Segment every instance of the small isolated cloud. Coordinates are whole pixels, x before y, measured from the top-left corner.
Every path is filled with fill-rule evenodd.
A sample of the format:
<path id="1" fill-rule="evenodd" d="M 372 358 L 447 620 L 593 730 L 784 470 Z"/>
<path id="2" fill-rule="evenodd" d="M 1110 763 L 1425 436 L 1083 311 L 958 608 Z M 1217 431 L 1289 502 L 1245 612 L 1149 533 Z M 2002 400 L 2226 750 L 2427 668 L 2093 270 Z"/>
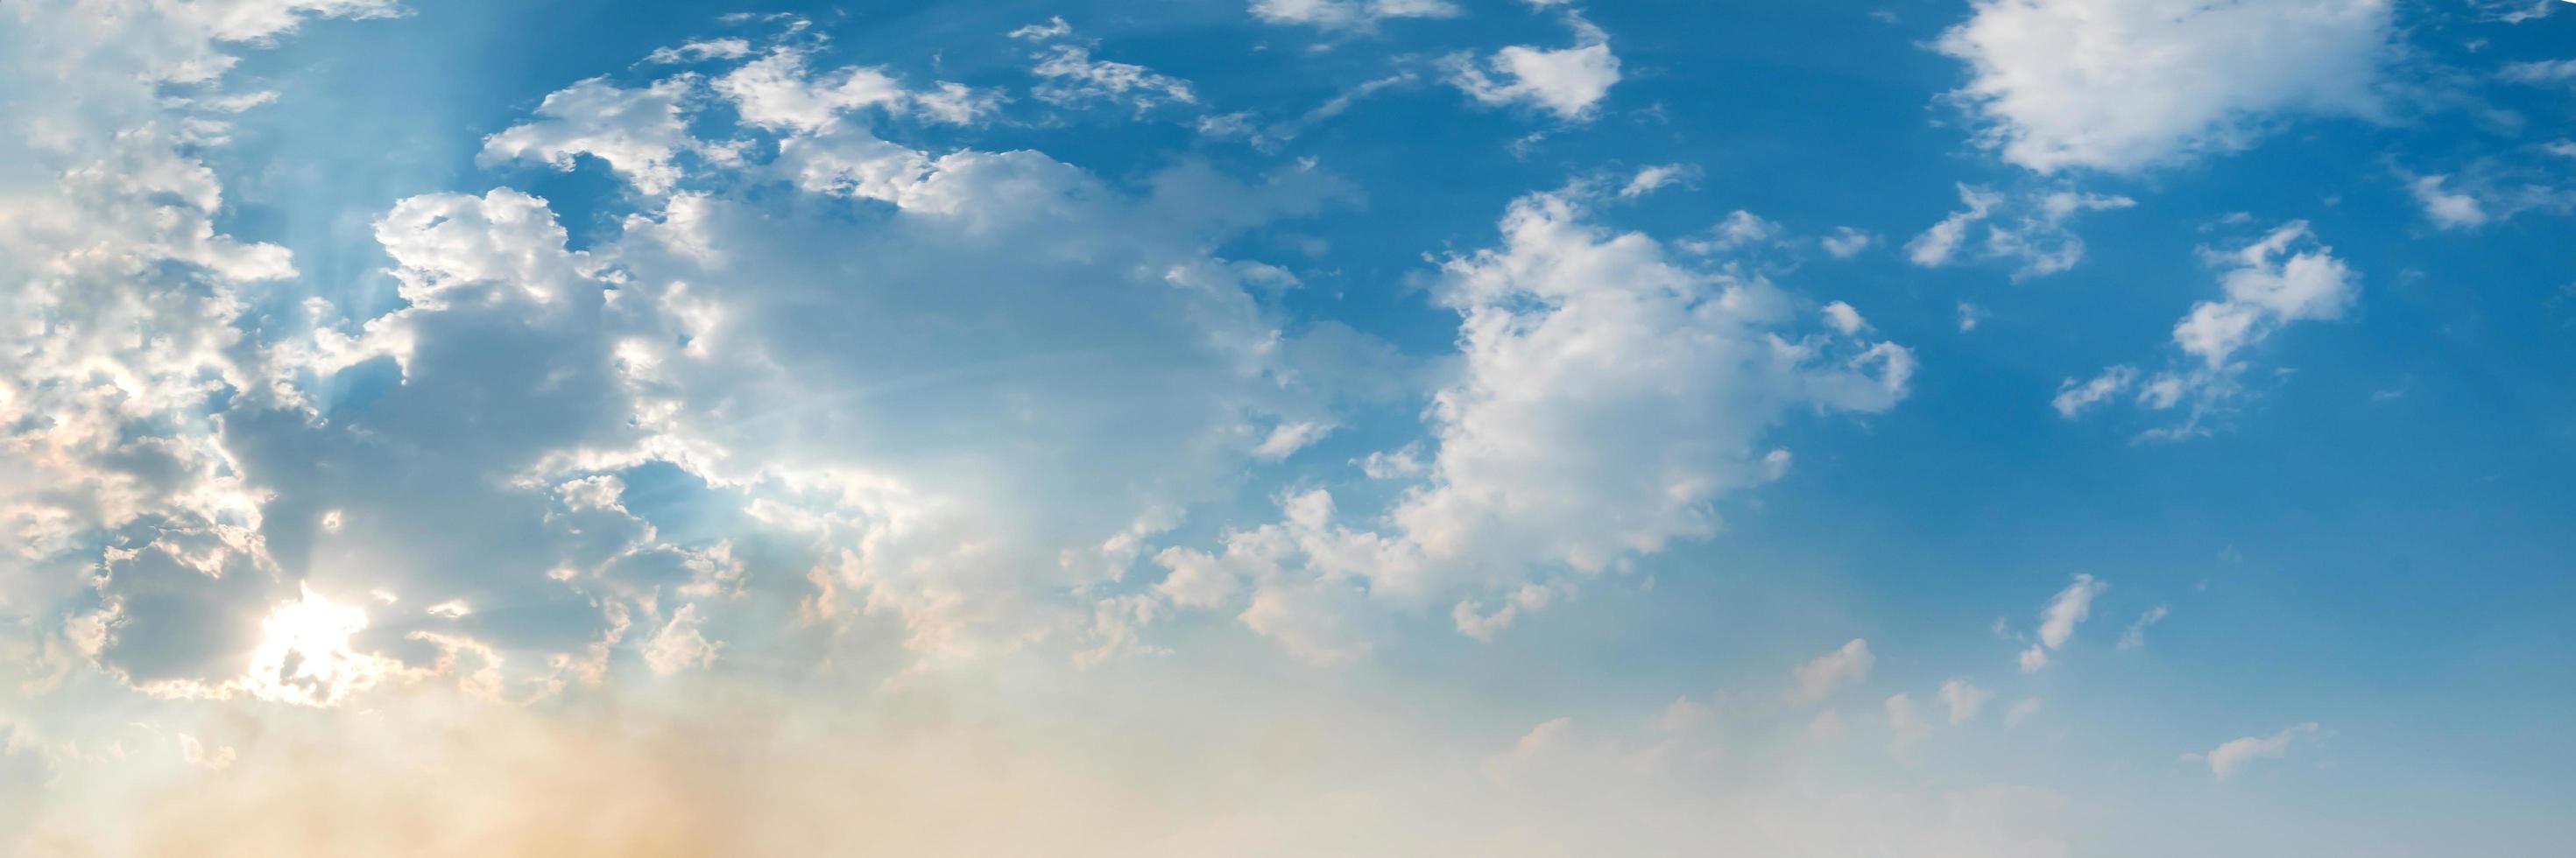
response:
<path id="1" fill-rule="evenodd" d="M 1948 724 L 1955 726 L 1962 724 L 1975 717 L 1986 703 L 1994 697 L 1993 692 L 1978 687 L 1963 679 L 1952 679 L 1943 683 L 1938 693 L 1947 709 Z"/>
<path id="2" fill-rule="evenodd" d="M 1906 244 L 1907 257 L 1915 265 L 1930 268 L 1942 267 L 1967 258 L 1995 259 L 2016 263 L 2015 278 L 2043 276 L 2072 269 L 2084 257 L 2085 243 L 2068 228 L 2068 222 L 2084 212 L 2123 209 L 2136 205 L 2129 197 L 2088 193 L 2062 188 L 2006 193 L 1980 186 L 1958 185 L 1963 206 Z"/>
<path id="3" fill-rule="evenodd" d="M 1876 239 L 1875 235 L 1847 226 L 1837 226 L 1833 233 L 1819 240 L 1825 252 L 1836 258 L 1846 259 L 1857 255 L 1872 245 Z"/>
<path id="4" fill-rule="evenodd" d="M 1461 15 L 1459 7 L 1447 0 L 1254 0 L 1250 7 L 1251 14 L 1271 24 L 1312 26 L 1320 30 L 1370 32 L 1385 20 L 1407 18 L 1447 18 Z"/>
<path id="5" fill-rule="evenodd" d="M 2565 186 L 2564 170 L 2555 159 L 2576 156 L 2576 143 L 2555 141 L 2522 151 L 2509 158 L 2486 158 L 2468 163 L 2455 172 L 2416 175 L 2399 170 L 2407 190 L 2431 224 L 2445 231 L 2471 231 L 2530 212 L 2565 213 L 2576 210 L 2576 187 Z"/>
<path id="6" fill-rule="evenodd" d="M 2026 697 L 2011 704 L 2005 711 L 2004 720 L 2007 727 L 2018 727 L 2040 712 L 2044 704 L 2042 699 L 2037 697 Z"/>
<path id="7" fill-rule="evenodd" d="M 2145 646 L 2147 629 L 2166 618 L 2169 614 L 2168 606 L 2158 605 L 2147 610 L 2127 628 L 2116 647 L 2118 651 L 2126 652 L 2139 650 Z"/>
<path id="8" fill-rule="evenodd" d="M 2316 734 L 2321 729 L 2317 722 L 2307 722 L 2268 736 L 2239 738 L 2224 743 L 2205 753 L 2184 755 L 2186 760 L 2200 759 L 2206 762 L 2215 779 L 2225 780 L 2249 763 L 2259 760 L 2284 758 L 2291 747 L 2300 738 Z"/>
<path id="9" fill-rule="evenodd" d="M 1832 652 L 1805 663 L 1795 669 L 1793 683 L 1788 696 L 1793 701 L 1807 703 L 1822 701 L 1844 686 L 1866 681 L 1875 660 L 1864 639 L 1854 639 Z"/>
<path id="10" fill-rule="evenodd" d="M 1255 457 L 1272 461 L 1281 460 L 1330 434 L 1336 427 L 1329 422 L 1315 421 L 1282 422 L 1275 427 L 1254 450 Z"/>
<path id="11" fill-rule="evenodd" d="M 645 62 L 651 64 L 671 64 L 742 58 L 749 55 L 753 48 L 747 40 L 739 38 L 719 38 L 689 41 L 677 47 L 666 47 L 657 49 L 648 55 Z"/>
<path id="12" fill-rule="evenodd" d="M 1521 105 L 1544 110 L 1569 123 L 1591 120 L 1597 104 L 1621 78 L 1620 61 L 1610 48 L 1607 33 L 1575 12 L 1568 12 L 1565 19 L 1576 35 L 1571 47 L 1552 49 L 1516 45 L 1505 47 L 1479 62 L 1464 53 L 1448 57 L 1449 82 L 1480 103 L 1498 106 Z"/>
<path id="13" fill-rule="evenodd" d="M 2066 379 L 2052 403 L 2060 415 L 2072 419 L 2102 404 L 2131 393 L 2137 405 L 2156 412 L 2181 408 L 2187 415 L 2180 424 L 2148 431 L 2146 438 L 2171 440 L 2206 434 L 2205 422 L 2243 393 L 2241 379 L 2250 365 L 2239 356 L 2296 321 L 2340 319 L 2356 299 L 2357 275 L 2326 246 L 2318 242 L 2305 221 L 2293 221 L 2242 247 L 2222 252 L 2203 251 L 2207 260 L 2224 268 L 2219 276 L 2223 297 L 2196 304 L 2175 326 L 2171 338 L 2184 360 L 2149 378 L 2128 365 L 2111 366 L 2089 380 Z"/>
<path id="14" fill-rule="evenodd" d="M 2093 599 L 2108 587 L 2108 583 L 2099 581 L 2088 574 L 2078 574 L 2068 586 L 2057 593 L 2042 609 L 2036 641 L 2021 654 L 2018 662 L 2023 672 L 2033 672 L 2047 665 L 2049 653 L 2062 648 L 2071 638 L 2077 625 L 2089 617 Z"/>
<path id="15" fill-rule="evenodd" d="M 1697 255 L 1709 255 L 1782 242 L 1787 234 L 1786 227 L 1744 210 L 1735 210 L 1710 229 L 1706 237 L 1683 239 L 1675 243 L 1680 250 Z"/>
<path id="16" fill-rule="evenodd" d="M 2444 229 L 2474 228 L 2485 224 L 2489 218 L 2483 206 L 2476 197 L 2444 188 L 2447 176 L 2435 174 L 2416 177 L 2408 185 L 2409 191 L 2433 222 Z"/>
<path id="17" fill-rule="evenodd" d="M 1693 165 L 1676 163 L 1650 166 L 1640 169 L 1619 192 L 1618 196 L 1631 199 L 1645 196 L 1663 188 L 1693 181 L 1700 175 L 1699 169 Z"/>
<path id="18" fill-rule="evenodd" d="M 1064 107 L 1102 102 L 1129 105 L 1140 113 L 1165 105 L 1198 103 L 1198 97 L 1188 82 L 1135 64 L 1095 59 L 1086 46 L 1059 43 L 1036 54 L 1032 73 L 1043 80 L 1032 91 L 1041 100 Z"/>
<path id="19" fill-rule="evenodd" d="M 1957 330 L 1962 333 L 1972 332 L 1977 329 L 1990 314 L 1988 310 L 1966 301 L 1959 301 L 1956 306 L 1956 320 Z"/>

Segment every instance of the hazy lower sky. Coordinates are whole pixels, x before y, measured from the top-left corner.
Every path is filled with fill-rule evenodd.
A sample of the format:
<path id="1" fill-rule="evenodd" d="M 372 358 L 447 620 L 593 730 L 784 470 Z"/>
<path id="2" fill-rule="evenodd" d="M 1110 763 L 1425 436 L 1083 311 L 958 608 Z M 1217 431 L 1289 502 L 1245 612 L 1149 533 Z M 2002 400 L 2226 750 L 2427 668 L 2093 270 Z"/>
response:
<path id="1" fill-rule="evenodd" d="M 2576 838 L 2576 240 L 2576 4 L 2545 0 L 1177 0 L 730 5 L 644 0 L 0 0 L 0 854 L 38 856 L 2548 856 Z"/>

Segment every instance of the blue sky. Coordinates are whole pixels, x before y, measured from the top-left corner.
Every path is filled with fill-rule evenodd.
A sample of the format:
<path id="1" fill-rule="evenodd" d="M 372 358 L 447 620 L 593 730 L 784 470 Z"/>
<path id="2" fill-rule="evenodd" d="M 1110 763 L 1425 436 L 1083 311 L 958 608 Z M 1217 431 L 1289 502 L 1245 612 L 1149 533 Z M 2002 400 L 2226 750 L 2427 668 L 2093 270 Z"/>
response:
<path id="1" fill-rule="evenodd" d="M 2553 855 L 2569 837 L 2576 492 L 2575 10 L 2555 0 L 2014 0 L 1800 4 L 1448 0 L 772 5 L 349 0 L 1 3 L 0 306 L 15 323 L 1 352 L 0 813 L 11 854 L 1792 855 Z"/>

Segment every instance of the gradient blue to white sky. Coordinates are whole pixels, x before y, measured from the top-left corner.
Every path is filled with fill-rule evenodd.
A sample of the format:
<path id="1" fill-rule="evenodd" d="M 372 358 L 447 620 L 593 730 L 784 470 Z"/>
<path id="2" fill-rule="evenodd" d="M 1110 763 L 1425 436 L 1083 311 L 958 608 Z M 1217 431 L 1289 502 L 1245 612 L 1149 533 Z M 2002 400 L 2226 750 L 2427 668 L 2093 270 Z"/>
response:
<path id="1" fill-rule="evenodd" d="M 2576 835 L 2576 113 L 2576 5 L 2554 0 L 1178 0 L 730 5 L 642 0 L 0 0 L 0 855 L 1777 856 L 2563 856 Z"/>

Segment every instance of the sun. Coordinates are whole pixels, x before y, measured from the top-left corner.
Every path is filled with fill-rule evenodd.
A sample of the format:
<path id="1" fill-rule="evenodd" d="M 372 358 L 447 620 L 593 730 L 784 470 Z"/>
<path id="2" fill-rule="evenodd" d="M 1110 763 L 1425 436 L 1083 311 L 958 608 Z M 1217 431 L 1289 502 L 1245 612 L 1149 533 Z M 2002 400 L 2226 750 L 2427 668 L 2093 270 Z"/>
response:
<path id="1" fill-rule="evenodd" d="M 264 699 L 310 706 L 334 706 L 351 693 L 373 685 L 387 673 L 387 660 L 354 651 L 350 640 L 369 625 L 363 608 L 332 603 L 306 586 L 301 588 L 301 601 L 281 605 L 262 621 L 264 635 L 241 682 L 248 691 Z"/>

